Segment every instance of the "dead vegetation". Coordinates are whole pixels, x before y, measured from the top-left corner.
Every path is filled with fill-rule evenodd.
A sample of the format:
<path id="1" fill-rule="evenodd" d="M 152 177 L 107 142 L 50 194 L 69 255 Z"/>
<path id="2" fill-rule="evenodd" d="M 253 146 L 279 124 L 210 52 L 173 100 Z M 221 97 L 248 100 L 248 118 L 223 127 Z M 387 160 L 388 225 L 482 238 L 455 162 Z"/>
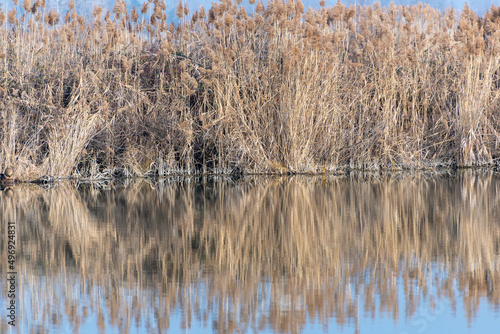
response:
<path id="1" fill-rule="evenodd" d="M 180 22 L 176 26 L 166 21 L 166 4 L 161 0 L 146 1 L 141 8 L 127 8 L 123 1 L 117 1 L 112 12 L 104 13 L 102 7 L 95 8 L 89 20 L 77 14 L 71 2 L 66 14 L 44 9 L 45 1 L 23 2 L 7 12 L 0 11 L 0 169 L 13 165 L 19 178 L 35 178 L 43 175 L 66 176 L 121 173 L 127 175 L 240 171 L 260 173 L 330 172 L 340 167 L 372 169 L 387 168 L 424 168 L 442 165 L 474 166 L 496 164 L 500 156 L 500 8 L 494 6 L 481 18 L 467 7 L 459 14 L 452 9 L 441 12 L 425 5 L 383 7 L 379 5 L 348 7 L 341 4 L 305 11 L 301 1 L 270 1 L 266 8 L 261 2 L 253 3 L 248 11 L 237 1 L 223 0 L 208 10 L 200 8 L 193 12 L 180 2 L 176 10 Z"/>

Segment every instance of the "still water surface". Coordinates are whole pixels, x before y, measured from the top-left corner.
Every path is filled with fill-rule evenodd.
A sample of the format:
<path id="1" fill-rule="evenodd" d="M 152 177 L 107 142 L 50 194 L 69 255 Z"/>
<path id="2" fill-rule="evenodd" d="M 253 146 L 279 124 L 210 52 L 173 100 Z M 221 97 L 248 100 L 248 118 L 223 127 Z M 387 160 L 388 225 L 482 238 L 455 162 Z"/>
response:
<path id="1" fill-rule="evenodd" d="M 16 221 L 17 312 L 15 329 L 7 324 L 6 312 L 0 312 L 0 332 L 43 333 L 329 333 L 481 333 L 495 332 L 500 322 L 500 174 L 492 172 L 460 172 L 441 176 L 421 174 L 382 176 L 318 177 L 173 178 L 156 181 L 132 180 L 85 184 L 60 183 L 49 189 L 34 186 L 18 185 L 9 192 L 0 192 L 1 256 L 0 309 L 7 310 L 7 221 Z"/>

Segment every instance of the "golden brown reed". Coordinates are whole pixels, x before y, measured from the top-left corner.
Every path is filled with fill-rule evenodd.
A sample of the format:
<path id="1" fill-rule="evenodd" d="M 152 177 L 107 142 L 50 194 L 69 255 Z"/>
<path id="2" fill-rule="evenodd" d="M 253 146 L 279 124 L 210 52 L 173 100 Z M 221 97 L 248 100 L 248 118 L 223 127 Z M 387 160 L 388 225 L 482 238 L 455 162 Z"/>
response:
<path id="1" fill-rule="evenodd" d="M 239 2 L 221 1 L 206 13 L 202 7 L 188 20 L 189 8 L 180 1 L 176 12 L 180 22 L 175 26 L 166 20 L 166 5 L 162 0 L 145 2 L 140 11 L 127 9 L 123 0 L 118 0 L 113 11 L 101 17 L 102 7 L 96 7 L 89 21 L 77 14 L 72 2 L 63 21 L 55 10 L 42 13 L 43 2 L 23 1 L 22 7 L 32 7 L 33 17 L 19 17 L 16 7 L 10 10 L 0 32 L 0 102 L 0 169 L 8 165 L 24 171 L 23 177 L 30 178 L 54 172 L 61 176 L 87 174 L 92 160 L 102 169 L 122 170 L 129 174 L 188 172 L 228 172 L 237 169 L 248 172 L 267 173 L 303 172 L 322 173 L 345 167 L 370 169 L 423 168 L 445 165 L 471 166 L 498 164 L 500 155 L 500 86 L 498 78 L 500 63 L 500 31 L 499 8 L 494 6 L 481 18 L 467 7 L 457 15 L 454 10 L 438 11 L 428 6 L 345 6 L 339 3 L 305 11 L 301 1 L 271 1 L 266 8 L 259 0 L 248 14 Z M 53 147 L 71 147 L 71 154 L 63 154 Z M 61 142 L 50 144 L 50 137 L 57 132 Z M 73 136 L 78 143 L 71 145 L 66 141 Z M 0 12 L 0 21 L 4 21 L 5 13 Z"/>
<path id="2" fill-rule="evenodd" d="M 500 282 L 500 269 L 498 261 L 500 198 L 498 174 L 462 172 L 450 177 L 430 177 L 419 174 L 375 178 L 359 176 L 351 178 L 312 177 L 246 179 L 244 183 L 228 179 L 164 179 L 154 184 L 129 180 L 115 190 L 102 190 L 93 185 L 84 185 L 78 190 L 64 182 L 49 190 L 32 187 L 16 188 L 9 197 L 0 192 L 0 212 L 2 221 L 17 221 L 17 241 L 26 256 L 20 256 L 17 264 L 25 280 L 23 289 L 31 289 L 31 314 L 45 324 L 47 314 L 60 320 L 64 313 L 76 329 L 92 314 L 107 318 L 124 333 L 132 317 L 139 320 L 153 308 L 158 315 L 152 321 L 161 332 L 167 329 L 170 315 L 179 308 L 187 318 L 202 322 L 216 311 L 220 327 L 231 333 L 250 326 L 272 328 L 276 331 L 295 332 L 312 317 L 323 323 L 356 324 L 361 311 L 369 317 L 388 316 L 397 320 L 403 313 L 409 320 L 418 313 L 424 299 L 454 308 L 464 305 L 469 321 L 473 320 L 482 302 L 496 308 L 500 303 L 500 294 L 496 288 Z M 0 239 L 0 256 L 5 259 L 6 249 Z M 399 291 L 395 280 L 400 280 L 405 288 Z M 106 295 L 106 311 L 99 306 Z M 1 223 L 0 232 L 5 233 L 6 225 Z M 132 309 L 126 300 L 135 300 Z M 61 294 L 59 288 L 73 292 Z"/>

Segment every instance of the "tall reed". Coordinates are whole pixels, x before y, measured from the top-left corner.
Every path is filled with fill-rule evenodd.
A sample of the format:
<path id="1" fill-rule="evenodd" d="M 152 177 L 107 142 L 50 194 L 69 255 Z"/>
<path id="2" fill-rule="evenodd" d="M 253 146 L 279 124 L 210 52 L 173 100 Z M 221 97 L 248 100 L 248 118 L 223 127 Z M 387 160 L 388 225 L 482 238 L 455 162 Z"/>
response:
<path id="1" fill-rule="evenodd" d="M 472 166 L 498 164 L 500 136 L 500 87 L 498 77 L 500 62 L 500 8 L 492 6 L 482 18 L 467 7 L 459 13 L 451 9 L 440 12 L 426 5 L 382 7 L 378 5 L 349 7 L 339 3 L 305 11 L 301 1 L 272 0 L 265 7 L 260 1 L 248 11 L 238 2 L 223 0 L 209 8 L 189 8 L 181 1 L 177 7 L 178 25 L 168 22 L 164 0 L 147 1 L 140 9 L 126 7 L 125 1 L 118 1 L 111 12 L 103 13 L 103 7 L 96 7 L 89 19 L 79 16 L 71 2 L 66 14 L 44 8 L 46 2 L 37 0 L 30 7 L 26 1 L 7 12 L 0 11 L 0 167 L 15 166 L 17 178 L 31 178 L 49 174 L 58 176 L 89 175 L 91 170 L 97 170 L 103 175 L 118 172 L 128 175 L 240 171 L 261 173 L 326 172 L 345 167 L 370 169 L 391 168 L 425 168 L 443 165 Z"/>

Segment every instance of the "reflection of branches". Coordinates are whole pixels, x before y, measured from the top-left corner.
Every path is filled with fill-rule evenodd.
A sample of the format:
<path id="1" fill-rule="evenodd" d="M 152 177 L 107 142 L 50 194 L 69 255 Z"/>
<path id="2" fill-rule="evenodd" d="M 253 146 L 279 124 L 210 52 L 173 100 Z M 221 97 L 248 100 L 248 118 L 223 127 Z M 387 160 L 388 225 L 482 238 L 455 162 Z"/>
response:
<path id="1" fill-rule="evenodd" d="M 167 328 L 170 309 L 180 307 L 187 327 L 193 317 L 205 323 L 214 310 L 218 315 L 213 324 L 219 332 L 234 332 L 239 329 L 271 327 L 277 331 L 298 332 L 310 317 L 326 324 L 333 316 L 339 325 L 358 322 L 358 296 L 362 299 L 366 314 L 385 313 L 397 319 L 399 315 L 398 300 L 405 299 L 405 317 L 415 315 L 423 298 L 447 298 L 456 308 L 457 298 L 453 283 L 457 281 L 470 322 L 478 310 L 480 298 L 486 298 L 491 305 L 498 306 L 500 302 L 499 290 L 494 288 L 500 281 L 500 271 L 498 259 L 500 203 L 499 178 L 493 174 L 460 173 L 452 177 L 425 177 L 421 175 L 369 178 L 353 177 L 349 179 L 300 177 L 235 180 L 229 178 L 163 179 L 158 182 L 130 181 L 126 184 L 109 183 L 107 191 L 88 184 L 79 184 L 78 189 L 61 183 L 53 189 L 17 188 L 12 198 L 0 197 L 3 216 L 10 210 L 16 210 L 20 228 L 18 237 L 28 258 L 20 260 L 28 275 L 33 277 L 31 289 L 47 289 L 49 285 L 39 275 L 39 264 L 50 278 L 71 292 L 78 285 L 88 308 L 104 319 L 99 303 L 100 296 L 106 296 L 106 309 L 111 323 L 123 329 L 132 317 L 139 318 L 156 314 L 151 320 L 162 332 Z M 49 297 L 26 304 L 50 310 L 53 303 L 62 304 L 77 328 L 87 314 L 73 298 L 75 294 L 58 295 L 48 290 Z M 398 296 L 397 278 L 402 280 L 405 296 Z M 431 286 L 437 286 L 437 296 L 432 295 Z"/>

